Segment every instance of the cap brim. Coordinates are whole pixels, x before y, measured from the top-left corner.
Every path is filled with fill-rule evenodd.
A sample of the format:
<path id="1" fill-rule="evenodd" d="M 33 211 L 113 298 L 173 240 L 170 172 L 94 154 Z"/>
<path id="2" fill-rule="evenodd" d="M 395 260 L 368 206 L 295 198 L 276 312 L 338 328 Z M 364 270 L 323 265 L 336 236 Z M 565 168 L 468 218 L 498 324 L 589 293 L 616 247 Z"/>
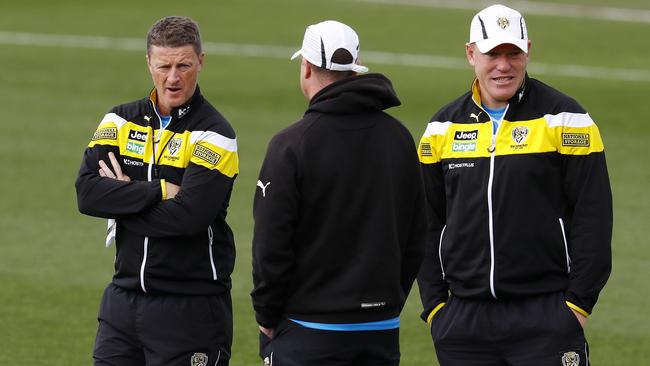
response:
<path id="1" fill-rule="evenodd" d="M 353 64 L 352 67 L 352 71 L 359 73 L 366 73 L 370 70 L 365 66 L 360 65 L 356 64 Z"/>
<path id="2" fill-rule="evenodd" d="M 293 60 L 299 56 L 302 55 L 302 49 L 300 49 L 294 53 L 291 57 L 290 59 Z"/>
<path id="3" fill-rule="evenodd" d="M 524 39 L 512 39 L 500 38 L 502 39 L 492 38 L 494 39 L 480 40 L 475 43 L 481 53 L 486 53 L 490 51 L 494 48 L 502 44 L 512 44 L 520 48 L 523 52 L 528 53 L 528 40 Z"/>

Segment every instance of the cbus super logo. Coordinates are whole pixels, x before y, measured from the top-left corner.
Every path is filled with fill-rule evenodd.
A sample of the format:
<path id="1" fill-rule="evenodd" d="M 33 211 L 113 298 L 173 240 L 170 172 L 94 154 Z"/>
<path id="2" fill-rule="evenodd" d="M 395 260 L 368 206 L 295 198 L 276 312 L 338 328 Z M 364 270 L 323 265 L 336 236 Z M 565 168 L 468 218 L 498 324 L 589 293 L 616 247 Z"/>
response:
<path id="1" fill-rule="evenodd" d="M 455 135 L 454 136 L 454 140 L 459 141 L 467 141 L 476 140 L 478 137 L 478 130 L 475 130 L 471 131 L 456 131 Z"/>
<path id="2" fill-rule="evenodd" d="M 130 130 L 128 137 L 128 139 L 133 140 L 139 141 L 141 142 L 145 142 L 148 134 L 147 132 L 143 132 L 135 130 Z"/>

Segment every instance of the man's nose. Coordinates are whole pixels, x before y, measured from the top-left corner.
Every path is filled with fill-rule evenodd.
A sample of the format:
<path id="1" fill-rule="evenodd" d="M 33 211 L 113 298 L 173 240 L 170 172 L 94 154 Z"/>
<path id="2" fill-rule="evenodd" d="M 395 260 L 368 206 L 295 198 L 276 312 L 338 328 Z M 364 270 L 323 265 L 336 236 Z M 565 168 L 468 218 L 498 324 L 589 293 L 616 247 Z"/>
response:
<path id="1" fill-rule="evenodd" d="M 508 71 L 511 69 L 511 65 L 507 55 L 504 54 L 499 56 L 496 61 L 498 70 L 503 72 Z"/>
<path id="2" fill-rule="evenodd" d="M 180 72 L 177 67 L 172 67 L 168 75 L 168 80 L 173 82 L 179 80 L 180 76 Z"/>

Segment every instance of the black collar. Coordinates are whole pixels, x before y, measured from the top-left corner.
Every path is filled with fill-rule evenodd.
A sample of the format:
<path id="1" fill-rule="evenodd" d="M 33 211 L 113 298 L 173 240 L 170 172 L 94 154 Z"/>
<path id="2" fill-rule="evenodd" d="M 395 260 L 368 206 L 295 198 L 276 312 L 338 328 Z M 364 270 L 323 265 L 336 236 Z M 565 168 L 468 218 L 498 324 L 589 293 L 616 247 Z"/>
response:
<path id="1" fill-rule="evenodd" d="M 176 107 L 171 110 L 170 115 L 173 119 L 181 119 L 191 113 L 189 111 L 196 109 L 201 103 L 203 99 L 198 84 L 192 97 L 184 104 L 180 106 Z M 150 106 L 155 109 L 157 105 L 157 91 L 154 86 L 149 95 Z"/>

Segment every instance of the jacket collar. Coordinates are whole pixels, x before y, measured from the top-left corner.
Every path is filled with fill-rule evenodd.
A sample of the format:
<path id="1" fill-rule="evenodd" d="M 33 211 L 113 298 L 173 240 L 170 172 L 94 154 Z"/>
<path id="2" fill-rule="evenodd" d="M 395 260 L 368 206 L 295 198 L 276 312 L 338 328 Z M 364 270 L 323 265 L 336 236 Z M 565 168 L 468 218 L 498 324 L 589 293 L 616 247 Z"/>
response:
<path id="1" fill-rule="evenodd" d="M 198 84 L 192 97 L 184 104 L 180 106 L 176 107 L 171 110 L 170 116 L 172 116 L 172 119 L 181 119 L 187 115 L 188 115 L 191 110 L 199 106 L 203 98 L 201 94 Z M 157 105 L 157 91 L 154 86 L 149 95 L 150 106 L 155 109 Z"/>

